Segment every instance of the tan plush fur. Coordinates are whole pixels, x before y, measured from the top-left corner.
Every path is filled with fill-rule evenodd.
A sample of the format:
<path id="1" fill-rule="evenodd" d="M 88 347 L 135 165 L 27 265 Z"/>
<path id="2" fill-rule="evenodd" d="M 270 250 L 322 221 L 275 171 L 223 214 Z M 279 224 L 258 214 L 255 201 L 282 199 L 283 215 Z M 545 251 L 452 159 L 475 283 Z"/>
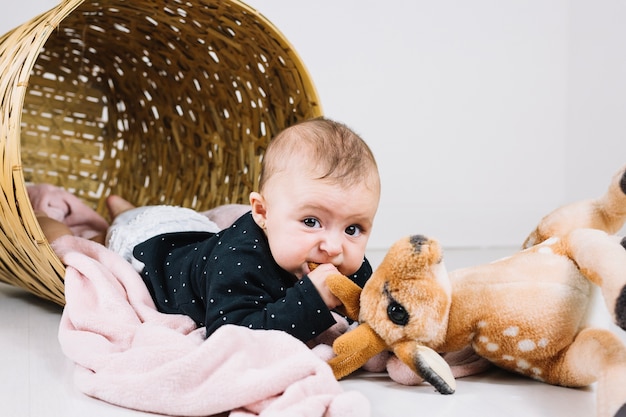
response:
<path id="1" fill-rule="evenodd" d="M 598 199 L 575 203 L 556 210 L 544 218 L 524 244 L 527 248 L 507 258 L 446 273 L 442 250 L 437 240 L 418 235 L 401 239 L 393 245 L 360 294 L 359 328 L 338 338 L 334 346 L 337 357 L 329 361 L 338 379 L 358 369 L 370 357 L 385 349 L 392 351 L 408 366 L 443 393 L 454 393 L 454 385 L 442 365 L 424 347 L 440 352 L 452 352 L 470 346 L 480 355 L 500 367 L 550 384 L 578 387 L 598 382 L 597 417 L 615 416 L 626 403 L 626 347 L 616 335 L 608 330 L 586 326 L 585 320 L 594 284 L 599 287 L 609 311 L 619 327 L 626 328 L 626 249 L 620 237 L 611 235 L 622 227 L 626 218 L 626 166 L 614 176 L 606 195 Z M 342 293 L 357 291 L 354 287 L 346 292 L 345 280 L 338 277 L 329 284 Z"/>

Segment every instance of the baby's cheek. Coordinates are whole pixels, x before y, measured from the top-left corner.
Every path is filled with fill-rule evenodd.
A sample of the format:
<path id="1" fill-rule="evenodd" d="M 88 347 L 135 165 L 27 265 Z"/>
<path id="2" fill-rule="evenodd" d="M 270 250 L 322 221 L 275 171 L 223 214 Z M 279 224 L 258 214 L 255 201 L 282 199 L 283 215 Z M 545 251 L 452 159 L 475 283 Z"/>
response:
<path id="1" fill-rule="evenodd" d="M 355 273 L 361 268 L 361 263 L 362 265 L 363 260 L 362 260 L 358 262 L 346 263 L 345 262 L 337 268 L 343 275 L 348 276 L 349 276 Z"/>
<path id="2" fill-rule="evenodd" d="M 337 269 L 344 275 L 348 276 L 353 274 L 357 272 L 361 267 L 364 259 L 364 255 L 360 256 L 344 257 L 344 262 Z"/>

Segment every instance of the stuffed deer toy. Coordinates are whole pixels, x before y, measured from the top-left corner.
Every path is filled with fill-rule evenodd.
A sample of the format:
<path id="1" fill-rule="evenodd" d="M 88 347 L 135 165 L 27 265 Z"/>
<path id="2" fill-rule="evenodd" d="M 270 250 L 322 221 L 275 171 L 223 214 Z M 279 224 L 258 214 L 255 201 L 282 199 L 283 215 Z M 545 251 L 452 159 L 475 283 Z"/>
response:
<path id="1" fill-rule="evenodd" d="M 594 291 L 599 290 L 614 322 L 626 330 L 626 240 L 614 235 L 626 221 L 626 166 L 614 176 L 606 195 L 597 199 L 578 202 L 558 209 L 545 217 L 527 239 L 522 250 L 509 257 L 488 264 L 473 266 L 449 272 L 445 269 L 441 246 L 435 239 L 420 235 L 403 238 L 394 244 L 362 290 L 343 276 L 334 276 L 329 285 L 359 325 L 335 340 L 333 347 L 336 356 L 329 361 L 337 379 L 345 377 L 382 351 L 390 350 L 415 376 L 417 382 L 426 381 L 444 395 L 455 392 L 454 376 L 440 354 L 470 348 L 494 365 L 545 383 L 569 387 L 582 387 L 597 382 L 597 417 L 626 416 L 626 346 L 612 330 L 587 326 L 585 321 Z"/>

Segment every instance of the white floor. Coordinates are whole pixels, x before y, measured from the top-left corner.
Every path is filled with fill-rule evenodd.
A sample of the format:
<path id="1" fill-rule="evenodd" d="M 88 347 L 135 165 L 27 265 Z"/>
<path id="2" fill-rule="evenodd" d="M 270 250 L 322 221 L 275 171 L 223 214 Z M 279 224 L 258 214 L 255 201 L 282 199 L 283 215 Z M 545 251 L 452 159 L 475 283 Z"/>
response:
<path id="1" fill-rule="evenodd" d="M 86 396 L 75 389 L 72 382 L 72 366 L 61 351 L 57 339 L 57 329 L 62 308 L 38 299 L 22 290 L 0 283 L 0 369 L 3 377 L 0 381 L 0 408 L 2 416 L 16 417 L 141 416 L 152 415 L 114 406 Z M 551 386 L 495 370 L 483 374 L 458 380 L 457 392 L 450 396 L 443 396 L 435 392 L 430 386 L 408 387 L 394 383 L 383 374 L 358 374 L 341 382 L 346 389 L 361 391 L 369 398 L 372 406 L 372 417 L 393 416 L 477 416 L 484 417 L 505 415 L 509 417 L 547 416 L 588 417 L 594 415 L 595 396 L 593 387 L 582 389 L 570 389 Z M 450 268 L 494 260 L 511 252 L 506 250 L 456 251 L 448 263 Z"/>

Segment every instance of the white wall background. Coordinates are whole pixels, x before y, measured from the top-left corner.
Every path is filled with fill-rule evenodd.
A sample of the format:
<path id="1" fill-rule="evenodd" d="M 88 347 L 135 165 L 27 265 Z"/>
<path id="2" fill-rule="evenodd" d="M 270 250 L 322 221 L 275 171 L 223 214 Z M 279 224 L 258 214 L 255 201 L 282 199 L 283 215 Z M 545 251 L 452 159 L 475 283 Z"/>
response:
<path id="1" fill-rule="evenodd" d="M 448 247 L 518 246 L 543 215 L 566 202 L 602 195 L 613 173 L 626 161 L 626 3 L 619 0 L 509 0 L 397 0 L 385 3 L 363 0 L 250 0 L 246 1 L 273 22 L 292 43 L 311 73 L 327 116 L 345 122 L 361 134 L 372 147 L 378 159 L 383 183 L 383 193 L 375 230 L 370 243 L 370 250 L 383 250 L 399 237 L 413 233 L 426 233 L 439 238 Z M 28 0 L 28 7 L 13 1 L 0 16 L 0 34 L 57 4 L 52 0 Z"/>

